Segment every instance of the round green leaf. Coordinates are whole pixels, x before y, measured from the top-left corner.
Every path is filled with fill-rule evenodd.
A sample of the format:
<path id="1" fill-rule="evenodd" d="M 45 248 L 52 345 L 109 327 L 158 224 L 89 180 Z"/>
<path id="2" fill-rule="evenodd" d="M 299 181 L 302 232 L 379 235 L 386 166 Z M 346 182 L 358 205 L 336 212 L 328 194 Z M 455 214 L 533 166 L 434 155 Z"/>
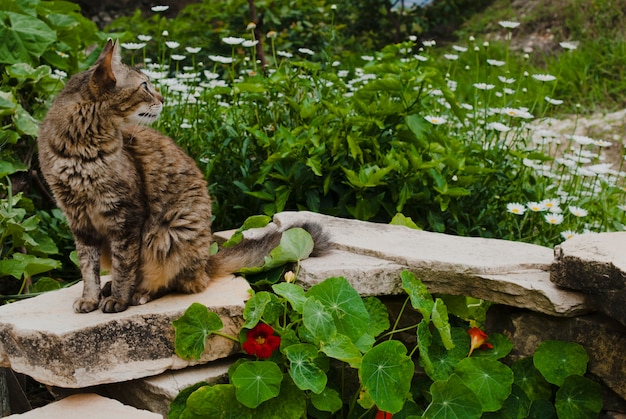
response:
<path id="1" fill-rule="evenodd" d="M 583 375 L 586 371 L 588 360 L 588 356 L 584 348 L 579 343 L 550 340 L 541 343 L 536 350 L 533 359 L 534 365 L 538 369 L 548 382 L 560 386 L 568 375 Z"/>
<path id="2" fill-rule="evenodd" d="M 292 228 L 283 232 L 279 246 L 272 250 L 266 259 L 265 268 L 275 267 L 283 265 L 287 263 L 294 262 L 308 258 L 313 250 L 314 246 L 313 240 L 310 234 L 305 230 L 301 228 Z"/>
<path id="3" fill-rule="evenodd" d="M 341 408 L 343 404 L 338 392 L 336 390 L 326 387 L 321 393 L 317 394 L 311 394 L 311 401 L 314 407 L 320 411 L 335 412 Z"/>
<path id="4" fill-rule="evenodd" d="M 449 419 L 453 418 L 474 419 L 480 418 L 482 414 L 482 406 L 476 395 L 469 389 L 457 375 L 453 375 L 446 381 L 437 381 L 432 384 L 430 388 L 432 399 L 423 416 L 428 419 Z"/>
<path id="5" fill-rule="evenodd" d="M 487 358 L 497 360 L 503 358 L 508 355 L 513 348 L 513 344 L 509 338 L 502 334 L 498 333 L 489 334 L 488 342 L 492 344 L 493 348 L 489 349 L 481 350 L 477 350 L 472 353 L 472 357 L 476 357 Z"/>
<path id="6" fill-rule="evenodd" d="M 408 357 L 406 348 L 400 341 L 388 340 L 374 347 L 363 356 L 362 365 L 359 371 L 359 376 L 363 386 L 368 392 L 380 410 L 392 413 L 396 413 L 401 410 L 409 392 L 414 371 L 413 361 Z"/>
<path id="7" fill-rule="evenodd" d="M 514 383 L 522 389 L 531 401 L 539 399 L 550 399 L 552 395 L 552 387 L 534 366 L 532 357 L 526 357 L 516 361 L 510 366 L 514 374 Z"/>
<path id="8" fill-rule="evenodd" d="M 290 361 L 290 366 L 289 373 L 294 382 L 300 390 L 310 390 L 314 393 L 321 393 L 326 386 L 327 380 L 327 376 L 313 361 L 318 356 L 318 352 L 315 346 L 308 344 L 296 344 L 285 348 L 283 352 Z"/>
<path id="9" fill-rule="evenodd" d="M 308 298 L 303 308 L 303 315 L 302 319 L 305 326 L 317 341 L 328 341 L 336 334 L 337 329 L 331 315 L 326 310 L 322 303 L 313 298 Z"/>
<path id="10" fill-rule="evenodd" d="M 505 401 L 501 409 L 495 412 L 485 412 L 482 417 L 484 419 L 526 419 L 530 405 L 530 401 L 527 396 L 521 388 L 513 384 L 511 394 Z"/>
<path id="11" fill-rule="evenodd" d="M 424 284 L 420 280 L 416 278 L 414 274 L 408 271 L 403 271 L 401 274 L 402 286 L 405 291 L 410 296 L 411 305 L 421 313 L 424 318 L 428 321 L 430 320 L 430 316 L 434 306 L 434 300 Z"/>
<path id="12" fill-rule="evenodd" d="M 313 297 L 322 303 L 327 312 L 331 314 L 338 332 L 347 336 L 355 342 L 369 329 L 370 317 L 360 296 L 356 290 L 351 286 L 345 278 L 341 277 L 333 277 L 325 280 L 321 283 L 311 287 L 307 293 L 307 297 Z"/>
<path id="13" fill-rule="evenodd" d="M 305 417 L 307 403 L 305 394 L 293 383 L 287 374 L 282 382 L 279 395 L 263 403 L 254 410 L 255 418 L 270 419 L 300 419 Z"/>
<path id="14" fill-rule="evenodd" d="M 464 359 L 458 363 L 455 371 L 462 380 L 466 386 L 470 388 L 476 395 L 482 404 L 483 411 L 490 412 L 499 410 L 502 406 L 505 400 L 509 397 L 514 379 L 513 373 L 509 367 L 495 360 L 469 357 Z"/>
<path id="15" fill-rule="evenodd" d="M 291 305 L 296 312 L 302 313 L 304 304 L 306 302 L 306 298 L 304 290 L 299 286 L 291 283 L 283 282 L 272 286 L 273 291 L 277 294 L 285 298 Z"/>
<path id="16" fill-rule="evenodd" d="M 603 395 L 602 390 L 599 384 L 582 376 L 573 375 L 565 378 L 562 385 L 556 394 L 555 403 L 557 414 L 559 418 L 577 419 L 586 419 L 597 418 L 600 411 L 603 405 Z"/>
<path id="17" fill-rule="evenodd" d="M 175 351 L 178 356 L 184 359 L 199 359 L 204 351 L 207 337 L 212 333 L 223 328 L 223 324 L 218 315 L 208 310 L 206 306 L 198 303 L 193 303 L 185 312 L 183 316 L 173 322 L 175 333 Z"/>
<path id="18" fill-rule="evenodd" d="M 537 399 L 532 402 L 528 414 L 527 419 L 557 419 L 556 411 L 554 406 L 549 400 L 543 399 Z"/>
<path id="19" fill-rule="evenodd" d="M 268 292 L 262 291 L 253 295 L 246 303 L 244 307 L 243 315 L 245 322 L 242 327 L 244 328 L 251 329 L 260 321 L 267 307 L 271 301 L 271 294 Z"/>
<path id="20" fill-rule="evenodd" d="M 431 342 L 424 353 L 420 345 L 420 354 L 422 358 L 424 362 L 423 354 L 427 352 L 430 364 L 429 369 L 425 372 L 434 380 L 447 380 L 453 372 L 458 362 L 466 358 L 469 348 L 469 336 L 464 328 L 455 327 L 450 330 L 450 335 L 454 344 L 454 348 L 447 350 L 444 346 L 439 333 L 432 336 Z M 418 328 L 418 340 L 424 332 L 424 325 Z M 422 339 L 429 339 L 422 336 Z"/>
<path id="21" fill-rule="evenodd" d="M 252 361 L 241 364 L 232 375 L 231 380 L 236 389 L 236 397 L 243 405 L 251 408 L 255 408 L 265 401 L 275 397 L 280 393 L 280 387 L 283 377 L 280 368 L 274 362 L 266 361 Z"/>
<path id="22" fill-rule="evenodd" d="M 235 387 L 230 384 L 220 384 L 211 386 L 207 385 L 201 387 L 189 395 L 186 402 L 186 409 L 180 415 L 180 417 L 225 418 L 230 418 L 234 419 L 239 418 L 245 419 L 253 417 L 253 411 L 239 403 L 236 397 Z"/>
<path id="23" fill-rule="evenodd" d="M 356 346 L 347 336 L 340 334 L 336 334 L 328 341 L 321 344 L 321 351 L 331 358 L 337 359 L 341 361 L 346 362 L 353 368 L 358 368 L 361 364 L 362 358 L 362 354 Z"/>
<path id="24" fill-rule="evenodd" d="M 374 337 L 379 335 L 390 328 L 389 313 L 387 308 L 377 297 L 369 297 L 362 299 L 370 318 L 370 321 L 368 330 L 368 334 Z"/>

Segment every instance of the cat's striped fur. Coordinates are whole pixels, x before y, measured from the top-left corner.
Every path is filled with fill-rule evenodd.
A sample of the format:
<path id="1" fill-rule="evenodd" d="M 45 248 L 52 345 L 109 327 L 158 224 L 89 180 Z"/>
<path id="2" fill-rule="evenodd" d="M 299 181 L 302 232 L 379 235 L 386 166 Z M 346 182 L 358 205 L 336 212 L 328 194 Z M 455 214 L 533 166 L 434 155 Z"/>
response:
<path id="1" fill-rule="evenodd" d="M 237 246 L 225 249 L 210 257 L 208 252 L 212 242 L 211 227 L 211 203 L 203 177 L 193 161 L 168 137 L 146 126 L 157 118 L 163 108 L 163 97 L 152 87 L 146 75 L 121 63 L 117 42 L 109 40 L 96 63 L 88 70 L 72 77 L 56 99 L 40 129 L 38 140 L 40 167 L 59 205 L 66 215 L 74 236 L 84 284 L 83 295 L 74 304 L 75 312 L 90 312 L 99 307 L 105 312 L 124 311 L 130 304 L 142 304 L 166 292 L 174 291 L 192 293 L 204 290 L 211 278 L 235 272 L 241 268 L 261 265 L 268 252 L 279 243 L 281 232 L 274 232 L 255 240 L 245 240 Z M 317 253 L 327 245 L 326 235 L 318 225 L 303 226 L 313 234 Z M 110 263 L 111 285 L 101 290 L 100 281 L 101 262 Z"/>

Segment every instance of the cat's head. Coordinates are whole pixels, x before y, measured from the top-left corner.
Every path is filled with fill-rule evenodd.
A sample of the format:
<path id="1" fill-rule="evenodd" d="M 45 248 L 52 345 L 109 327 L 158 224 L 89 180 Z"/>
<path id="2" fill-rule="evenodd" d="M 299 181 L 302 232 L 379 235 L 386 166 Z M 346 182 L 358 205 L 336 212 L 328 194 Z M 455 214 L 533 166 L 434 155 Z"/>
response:
<path id="1" fill-rule="evenodd" d="M 93 67 L 89 83 L 89 89 L 98 100 L 107 101 L 111 112 L 122 118 L 124 124 L 133 125 L 143 125 L 152 123 L 157 119 L 163 108 L 163 98 L 154 88 L 146 75 L 139 71 L 122 63 L 119 50 L 119 43 L 110 39 L 107 43 Z"/>

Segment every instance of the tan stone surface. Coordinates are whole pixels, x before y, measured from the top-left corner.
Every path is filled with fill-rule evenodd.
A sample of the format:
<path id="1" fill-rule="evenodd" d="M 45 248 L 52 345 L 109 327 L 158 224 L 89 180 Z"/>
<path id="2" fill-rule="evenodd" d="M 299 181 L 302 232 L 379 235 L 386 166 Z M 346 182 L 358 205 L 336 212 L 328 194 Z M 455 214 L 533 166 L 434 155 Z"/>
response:
<path id="1" fill-rule="evenodd" d="M 71 418 L 92 419 L 111 419 L 115 418 L 124 419 L 163 419 L 162 415 L 144 410 L 140 410 L 123 404 L 116 400 L 109 399 L 95 394 L 77 394 L 34 410 L 21 414 L 10 415 L 8 418 L 15 419 L 67 419 Z"/>
<path id="2" fill-rule="evenodd" d="M 0 307 L 0 365 L 28 375 L 42 383 L 61 387 L 78 388 L 107 383 L 120 382 L 159 374 L 165 370 L 178 369 L 228 356 L 239 349 L 237 344 L 228 339 L 216 336 L 209 338 L 206 351 L 199 361 L 184 360 L 176 356 L 173 347 L 174 331 L 171 322 L 181 316 L 193 302 L 202 303 L 218 314 L 224 323 L 224 332 L 236 335 L 243 321 L 242 314 L 244 303 L 249 296 L 249 284 L 241 277 L 229 277 L 214 281 L 203 293 L 191 295 L 169 295 L 142 306 L 134 306 L 123 312 L 110 314 L 97 311 L 85 314 L 73 313 L 72 302 L 81 294 L 82 284 Z"/>
<path id="3" fill-rule="evenodd" d="M 560 316 L 573 316 L 596 309 L 590 298 L 580 293 L 559 288 L 550 281 L 550 271 L 553 259 L 553 249 L 525 243 L 502 240 L 455 236 L 412 229 L 402 226 L 372 223 L 338 218 L 307 212 L 282 212 L 273 218 L 282 230 L 301 220 L 320 222 L 329 230 L 332 242 L 338 250 L 320 258 L 311 258 L 303 261 L 299 278 L 305 286 L 313 285 L 330 276 L 344 276 L 363 295 L 394 295 L 402 292 L 399 273 L 407 268 L 426 284 L 431 292 L 470 296 L 517 307 L 527 307 L 539 312 Z"/>

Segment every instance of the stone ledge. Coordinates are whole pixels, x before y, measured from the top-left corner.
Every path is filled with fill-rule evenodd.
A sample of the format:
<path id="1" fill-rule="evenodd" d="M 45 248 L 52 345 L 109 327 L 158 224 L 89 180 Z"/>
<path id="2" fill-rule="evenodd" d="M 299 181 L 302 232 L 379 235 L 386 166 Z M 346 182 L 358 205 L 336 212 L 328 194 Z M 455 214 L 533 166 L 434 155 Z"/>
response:
<path id="1" fill-rule="evenodd" d="M 590 297 L 580 293 L 558 287 L 550 281 L 550 271 L 553 259 L 553 250 L 542 246 L 504 240 L 464 237 L 422 231 L 400 226 L 344 219 L 308 212 L 285 212 L 275 215 L 274 220 L 282 230 L 302 221 L 317 221 L 326 227 L 331 235 L 331 241 L 336 249 L 325 256 L 302 261 L 299 279 L 304 287 L 312 286 L 331 276 L 344 276 L 361 295 L 392 295 L 402 293 L 400 273 L 407 268 L 426 284 L 430 292 L 458 295 L 466 295 L 516 307 L 529 308 L 542 313 L 558 316 L 574 316 L 594 311 L 595 305 Z"/>
<path id="2" fill-rule="evenodd" d="M 199 361 L 188 361 L 175 356 L 173 346 L 174 332 L 171 322 L 181 316 L 193 302 L 200 302 L 218 314 L 224 323 L 224 332 L 237 335 L 243 322 L 242 313 L 245 301 L 249 296 L 249 285 L 245 279 L 231 276 L 211 282 L 204 292 L 192 295 L 169 295 L 142 306 L 134 306 L 121 313 L 106 314 L 99 311 L 85 314 L 73 313 L 72 302 L 82 293 L 82 284 L 44 294 L 34 298 L 0 307 L 0 365 L 28 375 L 42 383 L 60 387 L 79 388 L 108 383 L 120 382 L 159 374 L 168 369 L 178 369 L 226 357 L 238 351 L 238 345 L 228 339 L 213 335 L 208 341 L 206 351 Z"/>
<path id="3" fill-rule="evenodd" d="M 124 405 L 118 401 L 110 399 L 94 394 L 77 394 L 47 405 L 43 407 L 32 410 L 26 413 L 11 415 L 6 418 L 15 419 L 62 419 L 73 418 L 106 419 L 116 418 L 131 419 L 161 419 L 164 417 L 159 414 Z"/>

